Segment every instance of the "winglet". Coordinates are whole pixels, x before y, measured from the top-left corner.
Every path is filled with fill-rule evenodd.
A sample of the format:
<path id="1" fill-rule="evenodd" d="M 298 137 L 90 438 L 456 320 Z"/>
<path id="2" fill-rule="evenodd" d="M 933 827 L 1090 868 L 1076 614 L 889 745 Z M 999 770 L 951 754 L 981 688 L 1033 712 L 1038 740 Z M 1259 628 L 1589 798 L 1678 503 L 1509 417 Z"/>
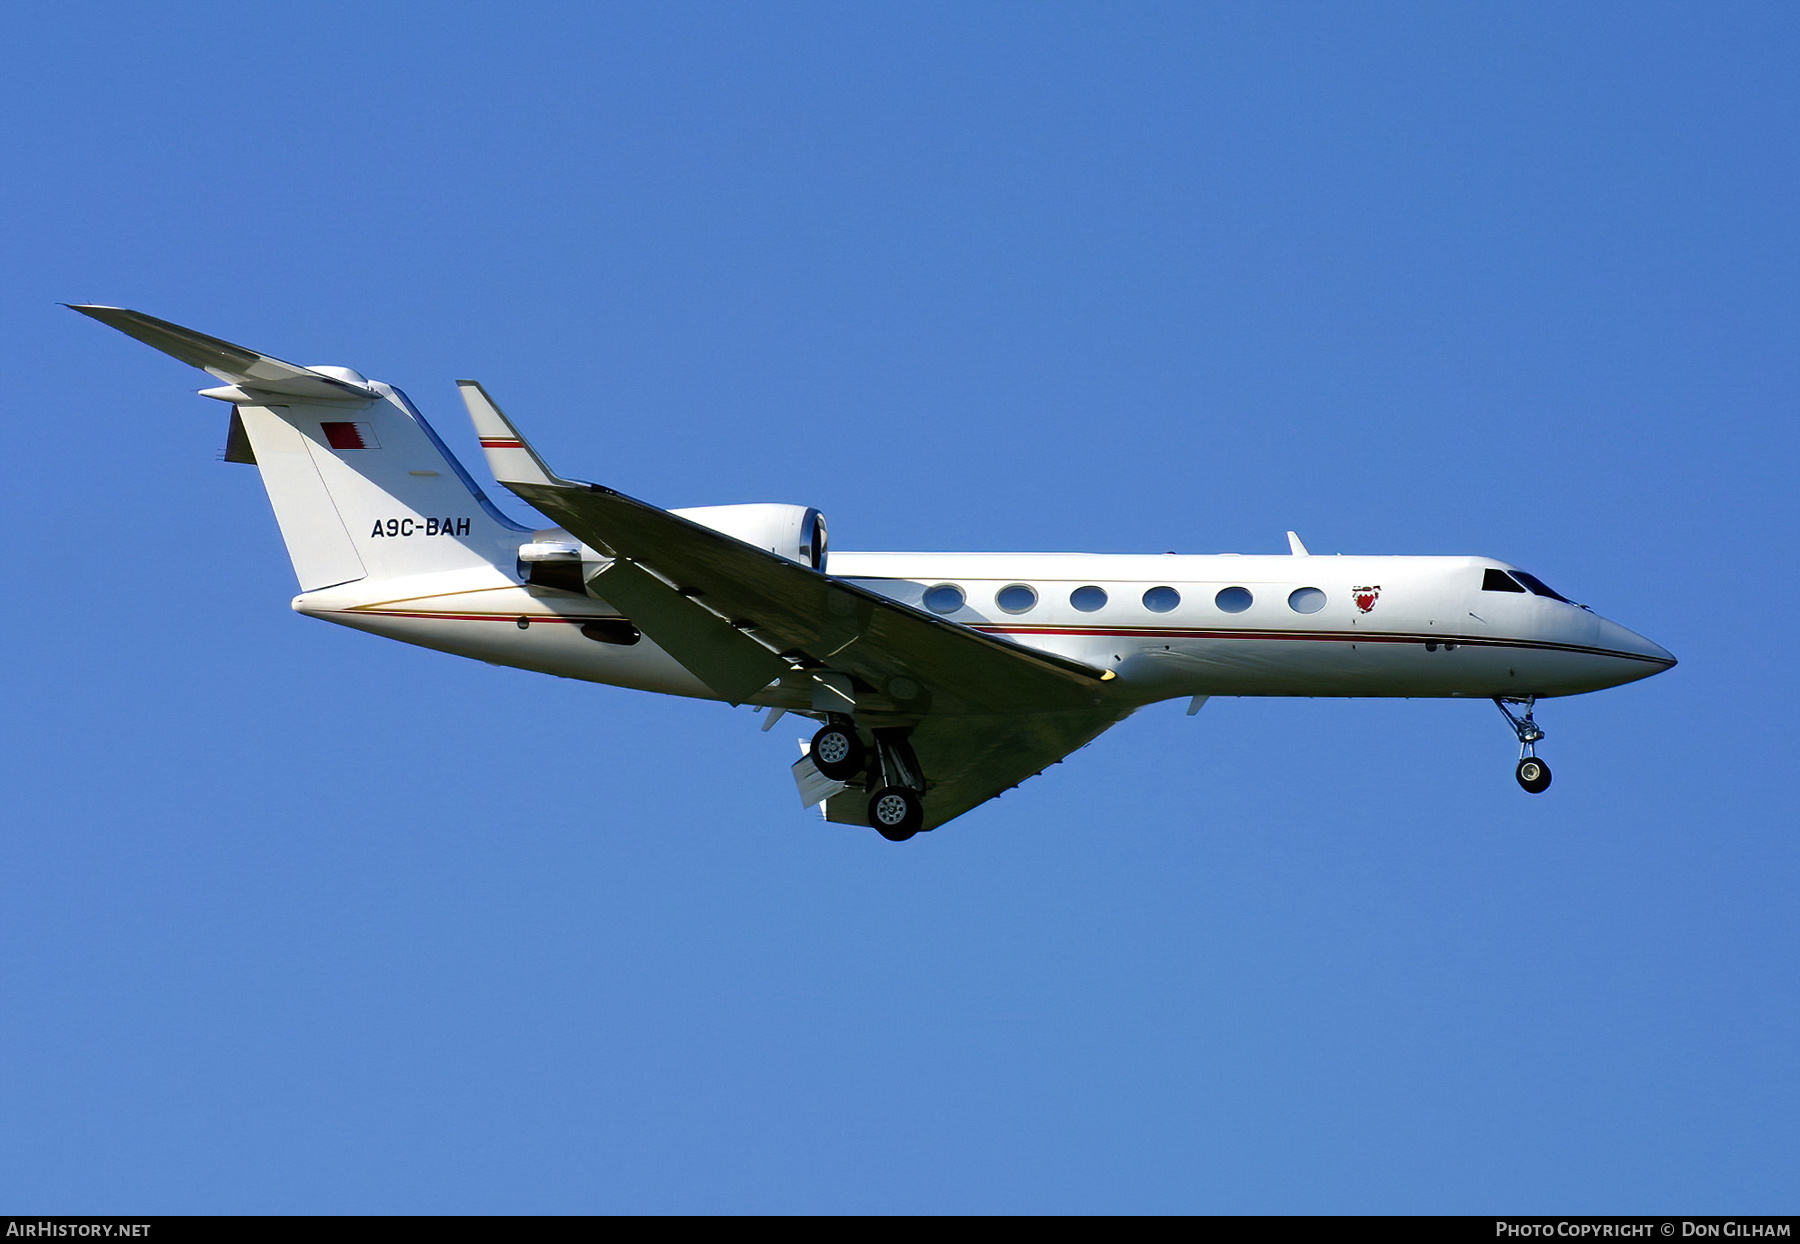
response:
<path id="1" fill-rule="evenodd" d="M 1286 533 L 1290 548 L 1291 555 L 1298 556 L 1309 556 L 1308 551 L 1299 537 L 1295 532 L 1290 530 Z"/>
<path id="2" fill-rule="evenodd" d="M 548 486 L 562 485 L 567 482 L 556 476 L 511 423 L 477 381 L 464 379 L 456 381 L 493 476 L 498 482 L 509 487 L 514 484 Z"/>

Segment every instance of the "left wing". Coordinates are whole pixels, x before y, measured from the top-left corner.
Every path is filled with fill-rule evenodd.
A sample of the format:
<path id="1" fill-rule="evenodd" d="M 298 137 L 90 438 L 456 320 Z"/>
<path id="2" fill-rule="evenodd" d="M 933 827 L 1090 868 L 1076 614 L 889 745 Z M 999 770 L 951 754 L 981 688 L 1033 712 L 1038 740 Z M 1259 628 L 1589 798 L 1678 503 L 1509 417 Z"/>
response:
<path id="1" fill-rule="evenodd" d="M 651 639 L 727 698 L 740 703 L 776 682 L 819 671 L 851 676 L 858 720 L 869 725 L 911 725 L 910 741 L 927 781 L 925 829 L 934 827 L 1003 792 L 1088 742 L 1137 707 L 1117 693 L 1113 672 L 1023 646 L 929 614 L 610 489 L 556 477 L 475 382 L 462 381 L 462 392 L 498 481 L 613 562 L 591 580 L 592 592 L 621 610 Z M 863 823 L 863 795 L 844 792 L 828 804 L 828 818 Z"/>
<path id="2" fill-rule="evenodd" d="M 714 657 L 731 648 L 744 671 L 727 697 L 743 700 L 791 668 L 841 671 L 905 716 L 939 712 L 976 714 L 1085 710 L 1111 705 L 1113 674 L 1074 660 L 1031 649 L 931 615 L 607 488 L 555 477 L 473 382 L 461 383 L 499 481 L 588 545 L 617 560 L 592 582 L 595 594 L 619 607 L 662 647 L 662 630 L 676 640 L 670 653 L 687 664 L 684 651 L 712 647 Z M 731 642 L 729 631 L 751 638 L 767 657 L 761 661 L 749 642 Z M 713 643 L 699 646 L 684 632 L 708 634 Z"/>

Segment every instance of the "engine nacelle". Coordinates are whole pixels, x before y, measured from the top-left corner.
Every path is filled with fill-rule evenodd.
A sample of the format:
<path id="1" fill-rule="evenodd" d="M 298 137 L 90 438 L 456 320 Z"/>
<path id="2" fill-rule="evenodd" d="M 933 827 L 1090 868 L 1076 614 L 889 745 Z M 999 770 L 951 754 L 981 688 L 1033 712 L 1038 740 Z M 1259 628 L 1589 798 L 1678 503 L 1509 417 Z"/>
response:
<path id="1" fill-rule="evenodd" d="M 809 507 L 779 504 L 744 504 L 675 510 L 671 512 L 752 545 L 824 571 L 827 551 L 827 530 L 824 515 Z M 531 542 L 519 546 L 517 572 L 522 582 L 586 595 L 586 584 L 611 561 L 560 527 L 535 531 Z"/>
<path id="2" fill-rule="evenodd" d="M 672 513 L 750 544 L 819 570 L 825 570 L 827 551 L 827 529 L 825 517 L 817 510 L 806 506 L 779 504 L 740 504 L 672 510 Z"/>
<path id="3" fill-rule="evenodd" d="M 586 581 L 609 563 L 609 559 L 581 542 L 570 533 L 560 528 L 550 528 L 534 532 L 532 541 L 521 545 L 518 551 L 517 572 L 520 579 L 533 586 L 554 588 L 578 594 L 586 594 Z"/>

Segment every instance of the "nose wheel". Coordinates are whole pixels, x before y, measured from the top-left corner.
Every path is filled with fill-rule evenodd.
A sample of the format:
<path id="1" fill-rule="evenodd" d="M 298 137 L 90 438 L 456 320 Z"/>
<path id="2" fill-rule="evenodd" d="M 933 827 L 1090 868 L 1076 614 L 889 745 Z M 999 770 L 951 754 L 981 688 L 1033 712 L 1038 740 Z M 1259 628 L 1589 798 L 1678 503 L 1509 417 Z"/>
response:
<path id="1" fill-rule="evenodd" d="M 1522 788 L 1530 793 L 1536 794 L 1541 793 L 1549 787 L 1552 777 L 1549 765 L 1533 756 L 1519 760 L 1516 770 L 1516 778 Z"/>
<path id="2" fill-rule="evenodd" d="M 1497 696 L 1494 701 L 1508 721 L 1520 743 L 1520 759 L 1514 772 L 1519 785 L 1528 793 L 1539 794 L 1548 789 L 1552 780 L 1551 768 L 1535 755 L 1535 745 L 1545 737 L 1545 732 L 1536 725 L 1533 717 L 1535 698 L 1511 699 Z M 1523 714 L 1516 714 L 1508 707 L 1509 703 L 1525 707 Z"/>

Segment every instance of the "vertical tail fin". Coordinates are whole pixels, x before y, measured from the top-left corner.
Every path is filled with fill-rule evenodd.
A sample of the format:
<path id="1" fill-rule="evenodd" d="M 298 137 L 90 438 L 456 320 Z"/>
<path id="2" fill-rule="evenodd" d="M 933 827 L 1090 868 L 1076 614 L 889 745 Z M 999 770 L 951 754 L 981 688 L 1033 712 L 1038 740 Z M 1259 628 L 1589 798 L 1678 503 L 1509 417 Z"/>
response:
<path id="1" fill-rule="evenodd" d="M 345 368 L 303 368 L 136 312 L 106 307 L 72 307 L 227 383 L 202 393 L 234 404 L 231 458 L 258 465 L 303 592 L 366 578 L 382 579 L 492 565 L 512 568 L 523 527 L 501 515 L 402 392 Z"/>

